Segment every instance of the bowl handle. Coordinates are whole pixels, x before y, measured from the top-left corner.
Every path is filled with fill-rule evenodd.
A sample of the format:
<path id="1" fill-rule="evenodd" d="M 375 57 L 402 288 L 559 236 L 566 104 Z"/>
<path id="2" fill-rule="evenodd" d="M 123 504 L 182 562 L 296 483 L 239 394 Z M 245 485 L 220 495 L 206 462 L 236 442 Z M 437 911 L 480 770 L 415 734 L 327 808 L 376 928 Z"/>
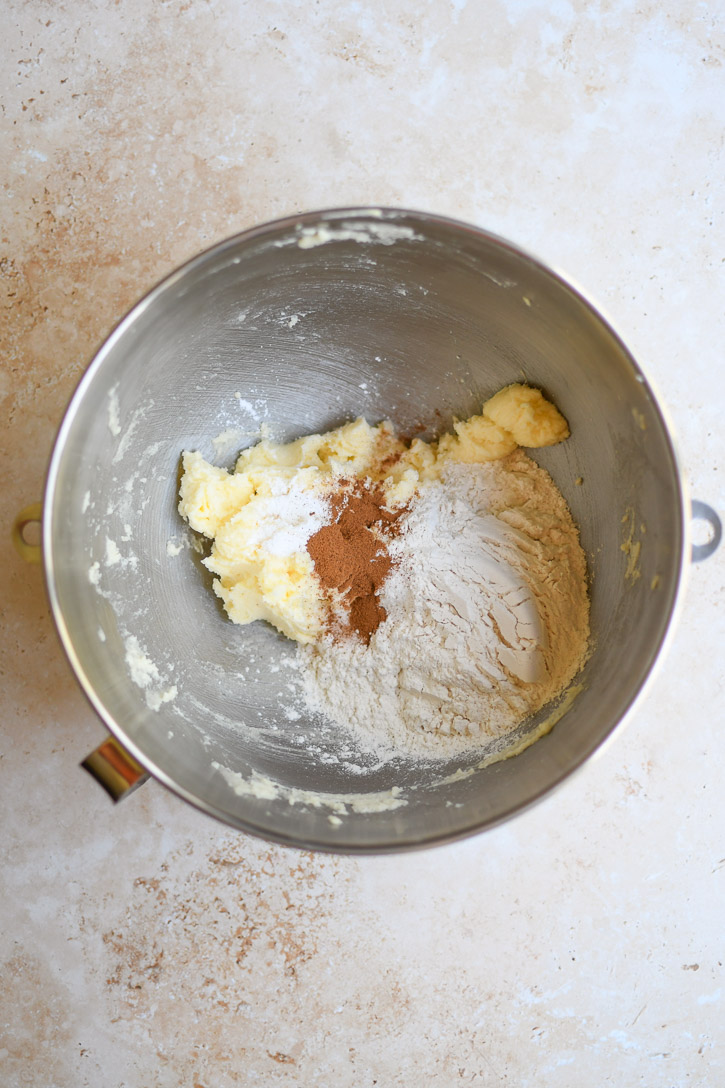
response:
<path id="1" fill-rule="evenodd" d="M 108 793 L 114 802 L 121 800 L 150 777 L 148 773 L 119 743 L 114 737 L 109 737 L 82 762 L 81 766 L 93 776 Z"/>
<path id="2" fill-rule="evenodd" d="M 709 523 L 712 533 L 710 540 L 703 544 L 693 544 L 691 556 L 692 562 L 699 562 L 706 559 L 716 551 L 722 539 L 722 523 L 716 511 L 709 505 L 694 499 L 691 503 L 691 513 L 693 520 L 703 520 Z"/>
<path id="3" fill-rule="evenodd" d="M 112 737 L 108 736 L 106 740 L 80 764 L 103 786 L 115 803 L 126 796 L 150 777 L 147 771 Z M 38 564 L 42 562 L 42 545 L 29 543 L 24 536 L 24 530 L 29 524 L 42 522 L 42 502 L 28 505 L 16 515 L 12 529 L 12 539 L 18 553 L 27 563 Z"/>
<path id="4" fill-rule="evenodd" d="M 24 538 L 24 530 L 28 525 L 42 522 L 42 504 L 38 502 L 26 507 L 16 515 L 12 529 L 12 539 L 18 553 L 27 563 L 39 564 L 42 560 L 42 548 L 40 544 L 31 544 Z"/>

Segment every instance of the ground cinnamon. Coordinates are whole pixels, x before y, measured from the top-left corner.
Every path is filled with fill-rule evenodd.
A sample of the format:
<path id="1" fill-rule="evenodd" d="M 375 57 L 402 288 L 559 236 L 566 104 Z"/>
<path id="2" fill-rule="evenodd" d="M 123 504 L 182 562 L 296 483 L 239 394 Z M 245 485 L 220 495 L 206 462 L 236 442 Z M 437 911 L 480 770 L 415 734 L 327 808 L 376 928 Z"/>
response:
<path id="1" fill-rule="evenodd" d="M 387 615 L 377 595 L 392 565 L 385 541 L 397 533 L 399 520 L 405 508 L 390 510 L 386 508 L 384 494 L 381 487 L 358 480 L 341 482 L 331 499 L 332 521 L 310 537 L 306 547 L 314 563 L 317 576 L 328 596 L 340 602 L 342 613 L 332 625 L 333 633 L 348 635 L 354 633 L 367 645 L 372 635 Z"/>

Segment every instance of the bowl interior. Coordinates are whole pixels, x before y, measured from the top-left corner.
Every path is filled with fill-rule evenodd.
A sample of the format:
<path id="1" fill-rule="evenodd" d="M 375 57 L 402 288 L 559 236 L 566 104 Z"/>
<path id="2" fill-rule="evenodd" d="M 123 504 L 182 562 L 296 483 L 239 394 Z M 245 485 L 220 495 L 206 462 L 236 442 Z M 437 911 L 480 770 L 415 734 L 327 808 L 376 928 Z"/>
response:
<path id="1" fill-rule="evenodd" d="M 503 820 L 551 789 L 599 747 L 631 704 L 658 654 L 677 597 L 683 553 L 683 498 L 670 438 L 650 387 L 612 330 L 575 291 L 537 261 L 494 236 L 452 222 L 414 213 L 349 211 L 305 216 L 252 231 L 217 246 L 168 278 L 134 309 L 106 342 L 82 380 L 59 434 L 48 480 L 45 533 L 46 569 L 56 621 L 73 666 L 100 714 L 115 734 L 168 786 L 230 824 L 287 842 L 341 850 L 397 849 L 455 837 Z M 230 468 L 239 449 L 259 439 L 261 423 L 280 441 L 334 426 L 362 413 L 371 422 L 390 417 L 403 432 L 431 435 L 478 410 L 486 397 L 514 380 L 540 386 L 568 418 L 573 436 L 563 445 L 533 453 L 563 491 L 578 525 L 590 567 L 593 651 L 580 679 L 581 690 L 553 731 L 516 757 L 473 770 L 482 757 L 442 764 L 397 763 L 374 767 L 345 734 L 301 713 L 294 645 L 260 622 L 241 629 L 225 617 L 189 531 L 176 511 L 180 452 L 189 447 Z M 550 706 L 518 732 L 523 737 L 553 713 Z"/>

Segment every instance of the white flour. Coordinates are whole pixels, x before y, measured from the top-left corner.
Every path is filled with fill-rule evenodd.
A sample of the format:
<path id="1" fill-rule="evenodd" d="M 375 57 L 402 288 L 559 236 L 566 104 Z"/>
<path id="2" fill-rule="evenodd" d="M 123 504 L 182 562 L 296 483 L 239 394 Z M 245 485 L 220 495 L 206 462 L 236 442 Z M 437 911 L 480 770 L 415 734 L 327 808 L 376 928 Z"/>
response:
<path id="1" fill-rule="evenodd" d="M 520 450 L 502 460 L 481 465 L 453 464 L 446 469 L 442 482 L 426 485 L 407 517 L 402 535 L 388 546 L 398 564 L 384 583 L 382 601 L 388 615 L 367 646 L 353 640 L 301 648 L 307 705 L 353 730 L 364 747 L 384 757 L 400 753 L 447 758 L 507 734 L 566 687 L 584 662 L 589 632 L 585 558 L 568 508 L 549 475 Z"/>
<path id="2" fill-rule="evenodd" d="M 270 486 L 272 494 L 264 498 L 257 498 L 258 516 L 258 526 L 246 534 L 247 548 L 260 548 L 273 556 L 291 556 L 304 549 L 309 538 L 329 521 L 329 502 L 325 497 L 301 487 L 293 480 L 272 480 Z"/>

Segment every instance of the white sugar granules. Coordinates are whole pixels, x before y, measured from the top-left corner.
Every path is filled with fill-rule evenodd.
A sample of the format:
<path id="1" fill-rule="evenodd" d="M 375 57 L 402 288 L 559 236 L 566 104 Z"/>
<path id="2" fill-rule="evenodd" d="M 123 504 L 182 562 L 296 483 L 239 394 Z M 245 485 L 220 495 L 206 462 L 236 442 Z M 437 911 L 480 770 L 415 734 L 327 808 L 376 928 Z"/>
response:
<path id="1" fill-rule="evenodd" d="M 519 449 L 505 459 L 481 465 L 450 464 L 440 482 L 426 484 L 412 504 L 401 535 L 387 546 L 397 565 L 385 581 L 381 600 L 388 614 L 367 647 L 357 641 L 335 642 L 329 638 L 313 647 L 301 647 L 307 705 L 353 731 L 362 746 L 384 758 L 400 754 L 447 758 L 505 736 L 564 689 L 584 663 L 589 633 L 585 557 L 567 505 L 548 474 Z"/>

